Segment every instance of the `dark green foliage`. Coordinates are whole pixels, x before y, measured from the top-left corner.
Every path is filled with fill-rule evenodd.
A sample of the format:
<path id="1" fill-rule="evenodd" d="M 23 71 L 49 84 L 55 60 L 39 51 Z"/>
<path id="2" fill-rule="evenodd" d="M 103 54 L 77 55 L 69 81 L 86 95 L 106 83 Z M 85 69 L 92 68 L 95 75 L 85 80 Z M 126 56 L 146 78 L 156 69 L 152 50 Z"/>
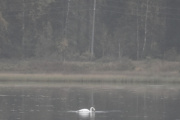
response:
<path id="1" fill-rule="evenodd" d="M 142 59 L 147 57 L 172 59 L 180 53 L 179 47 L 180 43 L 179 41 L 180 37 L 178 31 L 180 27 L 180 20 L 173 20 L 175 19 L 180 19 L 173 15 L 173 19 L 171 16 L 174 12 L 179 13 L 177 6 L 177 2 L 169 2 L 172 0 L 97 0 L 96 7 L 95 32 L 94 49 L 94 54 L 93 59 L 90 54 L 92 30 L 93 8 L 93 0 L 33 0 L 29 1 L 25 0 L 0 0 L 0 58 L 52 58 L 64 61 L 65 60 L 75 60 L 86 61 L 100 59 L 103 61 L 108 61 L 113 58 L 119 59 L 122 57 L 127 57 L 133 59 Z M 119 69 L 124 67 L 120 64 Z M 167 9 L 173 7 L 173 10 Z M 177 25 L 175 30 L 173 26 Z M 172 49 L 176 49 L 175 53 Z"/>

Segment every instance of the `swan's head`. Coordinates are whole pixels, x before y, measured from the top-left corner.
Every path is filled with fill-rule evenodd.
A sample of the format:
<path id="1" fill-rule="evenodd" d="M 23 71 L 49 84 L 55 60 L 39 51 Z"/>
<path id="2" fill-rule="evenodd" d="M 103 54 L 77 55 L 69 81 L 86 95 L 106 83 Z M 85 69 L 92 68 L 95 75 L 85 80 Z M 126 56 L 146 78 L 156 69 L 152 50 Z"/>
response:
<path id="1" fill-rule="evenodd" d="M 95 112 L 95 108 L 93 107 L 91 107 L 90 110 L 90 112 Z"/>

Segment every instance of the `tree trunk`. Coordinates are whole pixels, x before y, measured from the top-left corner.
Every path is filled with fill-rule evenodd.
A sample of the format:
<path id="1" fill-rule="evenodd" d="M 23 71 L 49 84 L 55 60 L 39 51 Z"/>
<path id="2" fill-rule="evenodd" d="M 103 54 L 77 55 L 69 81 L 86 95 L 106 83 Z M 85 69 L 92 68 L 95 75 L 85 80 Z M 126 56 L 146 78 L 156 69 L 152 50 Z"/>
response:
<path id="1" fill-rule="evenodd" d="M 24 11 L 25 7 L 25 3 L 24 0 L 23 1 L 23 5 L 22 8 L 23 6 L 22 10 L 23 9 L 22 13 L 23 11 L 22 22 L 22 49 L 23 53 L 22 51 L 22 57 L 24 57 L 25 51 L 25 41 L 24 37 L 25 23 L 25 19 L 24 21 L 25 13 L 25 9 Z"/>
<path id="2" fill-rule="evenodd" d="M 92 31 L 92 35 L 91 48 L 91 59 L 94 55 L 94 40 L 95 26 L 95 19 L 96 5 L 96 0 L 94 0 L 94 4 L 93 15 L 93 22 Z"/>
<path id="3" fill-rule="evenodd" d="M 121 58 L 121 46 L 120 41 L 119 39 L 118 49 L 119 49 L 118 53 L 119 57 L 120 60 Z"/>
<path id="4" fill-rule="evenodd" d="M 70 9 L 70 1 L 72 0 L 68 0 L 67 6 L 67 10 L 65 22 L 64 33 L 64 38 L 68 37 L 67 36 L 67 32 L 68 24 L 69 13 Z"/>
<path id="5" fill-rule="evenodd" d="M 149 5 L 148 4 L 149 0 L 147 0 L 147 2 L 146 6 L 147 4 L 146 9 L 145 22 L 145 26 L 144 31 L 145 29 L 144 42 L 142 54 L 142 57 L 144 57 L 146 44 L 147 40 L 147 25 L 148 11 Z"/>
<path id="6" fill-rule="evenodd" d="M 138 20 L 139 16 L 139 15 L 138 11 L 139 13 L 138 8 L 139 4 L 139 0 L 138 0 L 137 5 L 137 32 L 136 30 L 137 34 L 137 38 L 136 36 L 137 44 L 137 60 L 139 60 L 139 18 Z"/>

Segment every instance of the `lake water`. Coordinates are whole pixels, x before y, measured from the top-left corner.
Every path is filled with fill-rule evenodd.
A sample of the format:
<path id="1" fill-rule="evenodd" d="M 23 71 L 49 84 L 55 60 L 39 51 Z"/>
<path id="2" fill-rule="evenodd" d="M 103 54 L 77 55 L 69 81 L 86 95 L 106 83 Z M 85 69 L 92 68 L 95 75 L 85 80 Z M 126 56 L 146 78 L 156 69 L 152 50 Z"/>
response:
<path id="1" fill-rule="evenodd" d="M 6 86 L 0 86 L 0 120 L 180 120 L 180 86 L 176 85 L 150 85 L 142 84 L 138 85 L 120 84 L 113 84 L 109 85 L 105 84 L 68 84 L 55 84 L 57 85 L 35 86 L 20 86 L 16 85 Z M 92 106 L 96 108 L 96 112 L 91 114 L 80 114 L 76 111 L 83 108 L 89 108 Z"/>

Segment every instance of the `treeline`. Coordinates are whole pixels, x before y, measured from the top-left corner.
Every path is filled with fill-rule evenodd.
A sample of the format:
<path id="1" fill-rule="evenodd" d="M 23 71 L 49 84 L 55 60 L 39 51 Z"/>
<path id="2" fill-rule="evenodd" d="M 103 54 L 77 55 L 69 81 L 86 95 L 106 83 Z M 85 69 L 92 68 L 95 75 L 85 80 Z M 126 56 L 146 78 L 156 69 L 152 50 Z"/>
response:
<path id="1" fill-rule="evenodd" d="M 0 0 L 0 58 L 53 58 L 63 60 L 88 60 L 92 59 L 92 54 L 94 59 L 108 58 L 115 59 L 125 57 L 137 60 L 147 58 L 147 57 L 163 59 L 177 60 L 180 49 L 179 47 L 180 43 L 178 32 L 180 25 L 180 18 L 178 15 L 179 10 L 177 3 L 170 0 L 96 0 L 95 5 L 93 0 L 12 0 Z M 93 27 L 92 27 L 94 23 L 94 42 L 92 43 L 93 37 L 92 39 Z M 95 22 L 92 21 L 95 17 Z M 93 54 L 91 50 L 91 49 L 93 49 Z"/>

